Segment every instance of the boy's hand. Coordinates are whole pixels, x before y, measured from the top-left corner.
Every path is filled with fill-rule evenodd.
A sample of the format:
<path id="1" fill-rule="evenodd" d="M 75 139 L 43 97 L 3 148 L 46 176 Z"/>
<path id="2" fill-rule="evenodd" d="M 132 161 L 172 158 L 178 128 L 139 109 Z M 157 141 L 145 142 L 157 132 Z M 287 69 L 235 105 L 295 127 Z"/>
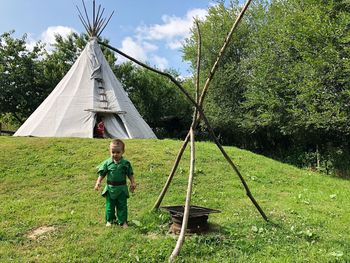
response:
<path id="1" fill-rule="evenodd" d="M 96 183 L 94 188 L 95 190 L 99 190 L 101 186 L 101 184 L 100 183 Z"/>
<path id="2" fill-rule="evenodd" d="M 132 183 L 131 185 L 130 183 L 130 191 L 133 193 L 136 188 L 136 183 Z"/>

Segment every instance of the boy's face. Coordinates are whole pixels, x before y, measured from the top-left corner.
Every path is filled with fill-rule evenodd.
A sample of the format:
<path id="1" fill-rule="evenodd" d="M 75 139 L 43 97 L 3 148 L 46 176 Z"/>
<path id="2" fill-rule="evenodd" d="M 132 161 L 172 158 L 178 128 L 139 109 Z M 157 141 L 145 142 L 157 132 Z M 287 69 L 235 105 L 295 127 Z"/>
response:
<path id="1" fill-rule="evenodd" d="M 123 148 L 121 146 L 115 145 L 111 145 L 110 148 L 110 150 L 111 158 L 112 156 L 113 160 L 118 161 L 120 160 L 124 152 Z"/>

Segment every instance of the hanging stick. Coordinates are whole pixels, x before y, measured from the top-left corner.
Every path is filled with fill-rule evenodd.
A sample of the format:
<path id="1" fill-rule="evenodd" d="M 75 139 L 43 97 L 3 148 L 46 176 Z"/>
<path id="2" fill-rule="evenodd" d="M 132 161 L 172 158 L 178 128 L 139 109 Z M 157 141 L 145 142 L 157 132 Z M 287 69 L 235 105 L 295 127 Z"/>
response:
<path id="1" fill-rule="evenodd" d="M 215 73 L 225 51 L 233 35 L 233 34 L 242 18 L 249 5 L 252 0 L 248 0 L 237 18 L 231 28 L 218 55 L 206 81 L 199 100 L 199 106 L 202 107 L 203 105 L 204 99 L 210 83 Z M 176 159 L 173 167 L 164 187 L 157 200 L 153 208 L 154 209 L 158 209 L 162 201 L 176 171 L 179 162 L 186 147 L 189 140 L 189 135 L 188 133 L 181 147 Z M 194 127 L 196 127 L 200 121 L 200 116 L 198 116 L 195 123 Z"/>

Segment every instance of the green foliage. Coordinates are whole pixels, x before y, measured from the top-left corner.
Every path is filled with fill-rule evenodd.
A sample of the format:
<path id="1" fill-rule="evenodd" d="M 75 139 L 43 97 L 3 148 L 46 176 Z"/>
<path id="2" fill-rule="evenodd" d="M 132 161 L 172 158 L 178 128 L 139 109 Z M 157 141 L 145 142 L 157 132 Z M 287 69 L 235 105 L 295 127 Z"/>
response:
<path id="1" fill-rule="evenodd" d="M 349 71 L 350 67 L 349 58 L 350 53 L 349 42 L 350 38 L 349 23 L 350 16 L 348 0 L 318 1 L 313 0 L 299 1 L 262 1 L 253 1 L 230 43 L 212 83 L 205 106 L 205 110 L 215 129 L 225 143 L 233 144 L 284 159 L 289 154 L 302 155 L 318 148 L 323 159 L 328 161 L 335 158 L 331 153 L 333 148 L 345 152 L 347 148 L 350 135 L 349 89 L 350 85 Z M 217 5 L 209 8 L 208 16 L 201 26 L 203 46 L 202 53 L 204 79 L 212 66 L 228 32 L 240 8 L 237 1 L 232 1 L 227 8 L 221 0 Z M 196 31 L 194 30 L 184 46 L 184 58 L 192 63 L 192 68 L 195 69 L 196 47 L 197 40 Z"/>
<path id="2" fill-rule="evenodd" d="M 108 156 L 108 140 L 101 139 L 55 138 L 0 137 L 0 201 L 0 262 L 167 262 L 178 237 L 168 233 L 170 218 L 166 211 L 149 212 L 163 187 L 178 150 L 183 142 L 172 140 L 127 140 L 125 157 L 132 162 L 138 187 L 128 200 L 130 227 L 126 230 L 116 226 L 106 229 L 104 219 L 104 199 L 93 188 L 96 178 L 96 165 Z M 202 235 L 187 235 L 177 262 L 233 262 L 290 262 L 349 262 L 349 223 L 350 217 L 349 198 L 350 182 L 293 167 L 250 152 L 232 147 L 225 148 L 239 168 L 255 198 L 264 210 L 271 222 L 266 223 L 245 194 L 243 187 L 214 144 L 201 142 L 196 144 L 197 157 L 192 199 L 192 204 L 221 210 L 221 213 L 209 215 L 210 231 Z M 189 152 L 186 151 L 162 205 L 184 205 L 188 179 Z M 34 238 L 30 237 L 34 230 L 45 226 L 53 230 L 39 234 Z"/>
<path id="3" fill-rule="evenodd" d="M 248 89 L 243 106 L 247 111 L 247 117 L 242 124 L 257 129 L 262 126 L 275 128 L 282 134 L 286 135 L 303 134 L 307 136 L 315 132 L 321 135 L 328 132 L 339 132 L 349 135 L 349 126 L 347 125 L 349 113 L 347 108 L 349 80 L 343 79 L 349 64 L 344 58 L 349 57 L 349 49 L 343 39 L 347 33 L 345 13 L 341 12 L 336 15 L 330 15 L 333 8 L 332 1 L 316 5 L 313 1 L 293 2 L 286 1 L 278 2 L 272 2 L 266 15 L 266 21 L 252 38 L 254 53 L 254 57 L 248 58 L 245 62 L 250 74 L 247 81 Z"/>
<path id="4" fill-rule="evenodd" d="M 165 77 L 150 71 L 144 68 L 136 66 L 129 61 L 118 66 L 115 71 L 117 78 L 123 83 L 124 88 L 142 116 L 155 130 L 157 135 L 161 137 L 165 136 L 177 137 L 189 127 L 191 119 L 191 108 L 189 103 L 184 96 L 180 93 L 178 89 L 170 80 Z M 176 77 L 177 73 L 173 71 L 169 71 L 170 74 Z M 174 124 L 170 123 L 175 120 Z"/>
<path id="5" fill-rule="evenodd" d="M 4 113 L 6 114 L 1 114 L 0 117 L 1 129 L 4 130 L 9 131 L 13 131 L 17 130 L 20 126 L 21 124 L 13 115 L 9 113 Z"/>
<path id="6" fill-rule="evenodd" d="M 226 50 L 212 83 L 204 105 L 206 113 L 221 141 L 249 149 L 302 166 L 315 167 L 317 162 L 322 165 L 316 169 L 348 176 L 350 168 L 349 150 L 350 132 L 350 91 L 349 32 L 350 6 L 348 0 L 332 0 L 328 1 L 306 0 L 301 1 L 285 0 L 258 0 L 252 2 Z M 55 86 L 68 70 L 86 44 L 87 36 L 74 34 L 65 39 L 57 36 L 52 53 L 48 54 L 39 42 L 32 51 L 28 51 L 25 45 L 26 36 L 15 40 L 9 32 L 0 36 L 0 115 L 9 114 L 21 122 L 33 111 Z M 108 50 L 102 50 L 115 73 L 121 80 L 130 97 L 143 116 L 156 130 L 158 137 L 183 137 L 191 120 L 191 105 L 167 79 L 128 63 L 116 66 L 115 54 Z M 224 1 L 217 1 L 217 4 L 210 7 L 205 21 L 200 24 L 202 34 L 201 85 L 203 85 L 224 41 L 227 33 L 241 8 L 238 1 L 230 1 L 227 6 Z M 184 59 L 191 62 L 193 73 L 196 68 L 198 32 L 193 27 L 191 36 L 187 40 L 183 48 Z M 193 96 L 194 86 L 191 80 L 186 80 L 182 83 Z M 200 127 L 200 138 L 208 139 L 205 127 Z M 169 70 L 175 77 L 178 73 Z M 316 150 L 320 157 L 316 159 Z"/>
<path id="7" fill-rule="evenodd" d="M 12 37 L 13 32 L 0 34 L 0 114 L 10 113 L 21 123 L 37 106 L 42 100 L 47 90 L 45 83 L 41 78 L 42 72 L 42 64 L 39 59 L 44 53 L 43 47 L 39 42 L 35 45 L 32 51 L 28 51 L 26 45 L 26 35 L 18 39 Z"/>

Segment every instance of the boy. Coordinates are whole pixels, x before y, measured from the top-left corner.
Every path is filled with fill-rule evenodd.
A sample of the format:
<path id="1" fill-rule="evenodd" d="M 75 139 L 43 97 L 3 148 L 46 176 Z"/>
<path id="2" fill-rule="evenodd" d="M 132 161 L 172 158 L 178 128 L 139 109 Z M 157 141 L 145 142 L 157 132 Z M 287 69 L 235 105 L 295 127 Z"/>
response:
<path id="1" fill-rule="evenodd" d="M 101 188 L 101 182 L 106 175 L 107 177 L 107 183 L 101 195 L 106 198 L 106 226 L 109 226 L 116 221 L 116 215 L 117 213 L 117 223 L 125 228 L 128 228 L 127 221 L 128 214 L 127 207 L 127 198 L 129 198 L 129 194 L 126 182 L 126 177 L 128 177 L 130 181 L 130 191 L 134 192 L 136 185 L 131 164 L 122 156 L 125 150 L 125 145 L 123 141 L 119 139 L 114 139 L 110 144 L 110 158 L 102 162 L 98 167 L 98 173 L 99 175 L 94 188 L 97 190 Z"/>

